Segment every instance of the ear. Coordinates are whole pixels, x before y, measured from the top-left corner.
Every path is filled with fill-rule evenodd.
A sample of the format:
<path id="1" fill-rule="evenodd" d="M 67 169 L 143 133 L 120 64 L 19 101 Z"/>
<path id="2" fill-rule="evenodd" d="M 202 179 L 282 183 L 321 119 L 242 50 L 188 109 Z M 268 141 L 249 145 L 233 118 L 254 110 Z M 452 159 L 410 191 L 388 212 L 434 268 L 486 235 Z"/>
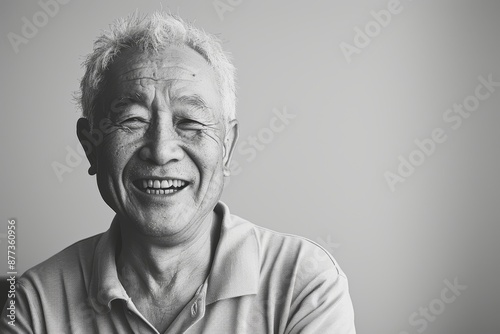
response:
<path id="1" fill-rule="evenodd" d="M 77 122 L 77 135 L 80 142 L 84 150 L 88 160 L 90 164 L 89 170 L 88 171 L 89 175 L 95 175 L 97 172 L 97 159 L 95 141 L 91 133 L 91 129 L 89 121 L 85 118 L 80 118 Z"/>
<path id="2" fill-rule="evenodd" d="M 232 119 L 234 120 L 229 121 L 226 129 L 226 133 L 223 145 L 223 150 L 224 154 L 223 159 L 223 170 L 224 176 L 230 176 L 231 172 L 230 167 L 231 158 L 234 151 L 239 134 L 238 123 L 236 119 Z"/>

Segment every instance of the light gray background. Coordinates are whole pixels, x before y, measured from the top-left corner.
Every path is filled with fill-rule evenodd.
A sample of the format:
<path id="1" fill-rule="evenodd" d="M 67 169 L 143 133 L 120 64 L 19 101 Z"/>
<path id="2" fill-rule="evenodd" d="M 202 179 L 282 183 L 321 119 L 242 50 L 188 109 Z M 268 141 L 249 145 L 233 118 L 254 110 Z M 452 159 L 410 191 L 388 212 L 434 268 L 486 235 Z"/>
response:
<path id="1" fill-rule="evenodd" d="M 30 18 L 41 9 L 36 1 L 2 1 L 0 10 L 2 87 L 0 91 L 2 150 L 1 233 L 5 233 L 8 217 L 18 220 L 18 268 L 20 273 L 76 241 L 107 229 L 113 215 L 99 196 L 94 178 L 87 175 L 88 162 L 82 161 L 59 182 L 51 166 L 54 161 L 65 163 L 66 147 L 78 148 L 74 125 L 79 115 L 71 98 L 81 76 L 83 56 L 91 51 L 93 40 L 110 22 L 139 8 L 143 12 L 166 8 L 208 31 L 219 35 L 225 42 L 225 48 L 232 53 L 238 72 L 238 113 L 242 141 L 268 127 L 275 107 L 297 115 L 251 162 L 246 155 L 236 153 L 235 159 L 242 166 L 239 174 L 232 177 L 223 197 L 233 212 L 267 228 L 305 236 L 326 246 L 334 255 L 349 277 L 359 333 L 418 333 L 408 320 L 410 315 L 439 297 L 447 279 L 468 286 L 428 327 L 424 333 L 500 334 L 500 242 L 500 179 L 499 124 L 500 88 L 454 131 L 442 118 L 445 110 L 474 92 L 480 75 L 500 81 L 500 1 L 400 1 L 404 9 L 348 64 L 338 45 L 343 41 L 353 44 L 355 26 L 362 28 L 373 19 L 369 11 L 387 8 L 387 1 L 231 1 L 236 5 L 220 19 L 211 0 L 183 1 L 70 1 L 15 54 L 7 38 L 8 32 L 21 33 L 22 17 Z M 387 171 L 397 172 L 399 154 L 407 158 L 416 147 L 413 140 L 428 137 L 436 126 L 444 129 L 448 139 L 392 193 L 383 175 Z M 5 254 L 0 257 L 0 275 L 7 273 Z M 6 240 L 0 236 L 1 255 L 6 253 Z"/>

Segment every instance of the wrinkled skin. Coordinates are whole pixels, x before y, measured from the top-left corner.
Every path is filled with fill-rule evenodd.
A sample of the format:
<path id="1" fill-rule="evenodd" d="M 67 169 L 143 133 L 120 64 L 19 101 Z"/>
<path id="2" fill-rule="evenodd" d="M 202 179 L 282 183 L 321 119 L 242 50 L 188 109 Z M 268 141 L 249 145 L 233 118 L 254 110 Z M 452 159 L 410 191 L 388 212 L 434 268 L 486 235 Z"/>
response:
<path id="1" fill-rule="evenodd" d="M 179 244 L 196 238 L 203 228 L 205 220 L 211 219 L 211 213 L 222 193 L 225 174 L 229 176 L 229 163 L 238 135 L 236 120 L 225 122 L 222 116 L 221 101 L 212 68 L 200 54 L 185 46 L 172 46 L 157 54 L 141 53 L 134 49 L 127 49 L 119 55 L 112 65 L 104 103 L 106 109 L 95 117 L 94 124 L 101 124 L 104 118 L 108 127 L 102 143 L 94 146 L 88 156 L 91 166 L 90 171 L 96 172 L 99 190 L 104 200 L 117 214 L 124 228 L 168 244 Z M 147 194 L 140 186 L 142 179 L 153 179 L 171 178 L 187 181 L 187 187 L 170 195 Z M 79 119 L 78 132 L 81 141 L 85 140 L 81 131 L 90 129 L 87 119 Z"/>

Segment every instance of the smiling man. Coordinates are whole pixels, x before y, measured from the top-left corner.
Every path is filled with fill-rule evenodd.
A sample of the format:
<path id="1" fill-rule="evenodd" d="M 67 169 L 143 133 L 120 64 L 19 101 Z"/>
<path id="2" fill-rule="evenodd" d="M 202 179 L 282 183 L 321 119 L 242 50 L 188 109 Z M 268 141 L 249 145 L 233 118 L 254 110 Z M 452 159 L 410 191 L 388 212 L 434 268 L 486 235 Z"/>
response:
<path id="1" fill-rule="evenodd" d="M 84 117 L 77 122 L 77 133 L 90 163 L 89 174 L 96 175 L 99 190 L 104 200 L 117 213 L 108 231 L 76 243 L 25 273 L 19 280 L 17 295 L 17 317 L 15 327 L 7 323 L 5 309 L 0 324 L 1 333 L 355 333 L 353 310 L 346 277 L 331 256 L 319 246 L 305 238 L 277 233 L 257 226 L 229 212 L 228 207 L 220 201 L 225 177 L 230 174 L 229 164 L 238 136 L 238 125 L 235 115 L 234 70 L 217 39 L 169 14 L 159 12 L 144 18 L 135 15 L 114 24 L 109 32 L 99 38 L 86 63 L 86 71 L 81 83 L 81 103 Z"/>

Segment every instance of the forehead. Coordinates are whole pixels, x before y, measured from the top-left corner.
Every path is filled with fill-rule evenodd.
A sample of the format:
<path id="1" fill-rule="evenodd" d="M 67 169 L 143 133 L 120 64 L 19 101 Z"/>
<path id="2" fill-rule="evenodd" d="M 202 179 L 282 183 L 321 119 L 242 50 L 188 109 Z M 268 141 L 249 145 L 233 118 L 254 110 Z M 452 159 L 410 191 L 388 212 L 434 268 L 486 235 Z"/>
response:
<path id="1" fill-rule="evenodd" d="M 135 88 L 151 89 L 153 86 L 168 89 L 187 89 L 200 90 L 207 94 L 212 94 L 216 93 L 216 88 L 215 73 L 203 56 L 187 46 L 169 46 L 163 50 L 156 52 L 146 52 L 135 49 L 136 48 L 127 49 L 119 55 L 110 67 L 111 87 L 113 91 Z"/>

